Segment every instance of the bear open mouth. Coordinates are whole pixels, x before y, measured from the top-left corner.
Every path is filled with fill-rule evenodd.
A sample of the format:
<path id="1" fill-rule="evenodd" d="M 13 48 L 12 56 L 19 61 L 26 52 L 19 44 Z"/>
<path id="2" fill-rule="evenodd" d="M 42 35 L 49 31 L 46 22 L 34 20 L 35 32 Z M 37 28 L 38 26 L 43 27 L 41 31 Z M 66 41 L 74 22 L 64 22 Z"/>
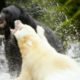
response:
<path id="1" fill-rule="evenodd" d="M 5 22 L 2 20 L 0 20 L 0 24 L 3 24 Z"/>
<path id="2" fill-rule="evenodd" d="M 4 28 L 6 24 L 6 21 L 1 19 L 0 20 L 0 28 Z"/>

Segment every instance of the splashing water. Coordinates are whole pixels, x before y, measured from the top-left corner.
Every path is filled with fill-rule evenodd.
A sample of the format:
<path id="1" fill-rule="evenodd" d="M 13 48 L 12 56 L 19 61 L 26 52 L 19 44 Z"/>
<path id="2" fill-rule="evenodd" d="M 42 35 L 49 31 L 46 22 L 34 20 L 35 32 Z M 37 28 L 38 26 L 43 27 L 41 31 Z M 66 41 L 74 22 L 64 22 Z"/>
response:
<path id="1" fill-rule="evenodd" d="M 11 76 L 7 73 L 0 73 L 0 80 L 11 80 L 10 77 Z"/>
<path id="2" fill-rule="evenodd" d="M 80 43 L 78 42 L 74 42 L 76 43 L 69 43 L 69 45 L 67 49 L 66 54 L 67 55 L 74 59 L 75 60 L 80 64 Z"/>
<path id="3" fill-rule="evenodd" d="M 0 38 L 0 80 L 12 80 L 10 75 L 8 71 L 9 71 L 8 64 L 8 62 L 6 58 L 5 51 L 4 41 L 3 38 Z"/>
<path id="4" fill-rule="evenodd" d="M 2 40 L 0 48 L 0 72 L 7 72 L 8 71 L 8 67 L 7 62 L 5 55 L 4 44 Z"/>

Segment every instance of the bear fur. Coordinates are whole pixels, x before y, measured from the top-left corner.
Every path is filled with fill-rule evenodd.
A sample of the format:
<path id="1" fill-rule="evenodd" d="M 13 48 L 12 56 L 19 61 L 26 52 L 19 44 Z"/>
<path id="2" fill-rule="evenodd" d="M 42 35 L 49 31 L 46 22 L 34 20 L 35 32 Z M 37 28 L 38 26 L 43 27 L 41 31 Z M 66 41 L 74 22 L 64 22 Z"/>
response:
<path id="1" fill-rule="evenodd" d="M 20 53 L 20 52 L 17 42 L 16 38 L 14 37 L 10 31 L 10 30 L 9 26 L 6 26 L 6 23 L 3 18 L 0 17 L 0 55 L 2 53 L 4 57 L 6 57 L 7 60 L 5 61 L 8 61 L 9 73 L 10 71 L 11 76 L 18 76 L 20 72 L 21 68 L 22 60 Z M 0 13 L 7 5 L 5 0 L 1 0 L 3 1 L 0 1 Z M 2 41 L 4 45 L 4 49 L 5 50 L 1 51 L 2 46 L 1 48 L 2 45 Z M 5 36 L 6 37 L 1 37 L 1 36 Z M 4 29 L 3 27 L 4 25 Z"/>
<path id="2" fill-rule="evenodd" d="M 15 20 L 15 25 L 16 27 L 13 33 L 16 38 L 17 39 L 20 50 L 22 57 L 23 62 L 22 63 L 22 67 L 20 75 L 17 79 L 14 80 L 80 80 L 80 68 L 78 64 L 73 60 L 68 57 L 68 56 L 60 54 L 52 47 L 50 45 L 46 40 L 41 39 L 33 29 L 34 28 L 32 28 L 28 25 L 24 24 L 18 20 L 16 22 Z"/>

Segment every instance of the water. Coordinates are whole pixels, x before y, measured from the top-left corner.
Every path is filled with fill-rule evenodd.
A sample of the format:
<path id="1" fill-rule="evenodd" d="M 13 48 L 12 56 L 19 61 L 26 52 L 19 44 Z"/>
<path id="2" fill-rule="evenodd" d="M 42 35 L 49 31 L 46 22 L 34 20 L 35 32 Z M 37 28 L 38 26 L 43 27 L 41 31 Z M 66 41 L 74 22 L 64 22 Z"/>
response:
<path id="1" fill-rule="evenodd" d="M 3 38 L 0 38 L 0 80 L 11 80 L 11 77 L 9 73 L 8 62 L 5 55 L 5 49 L 4 42 Z"/>
<path id="2" fill-rule="evenodd" d="M 0 80 L 11 80 L 10 75 L 7 73 L 0 73 Z"/>
<path id="3" fill-rule="evenodd" d="M 5 53 L 4 44 L 2 40 L 0 47 L 0 72 L 7 72 L 8 70 L 7 60 L 5 56 Z"/>
<path id="4" fill-rule="evenodd" d="M 69 43 L 69 44 L 66 51 L 66 55 L 70 56 L 72 58 L 80 64 L 80 42 L 72 42 L 74 43 Z"/>

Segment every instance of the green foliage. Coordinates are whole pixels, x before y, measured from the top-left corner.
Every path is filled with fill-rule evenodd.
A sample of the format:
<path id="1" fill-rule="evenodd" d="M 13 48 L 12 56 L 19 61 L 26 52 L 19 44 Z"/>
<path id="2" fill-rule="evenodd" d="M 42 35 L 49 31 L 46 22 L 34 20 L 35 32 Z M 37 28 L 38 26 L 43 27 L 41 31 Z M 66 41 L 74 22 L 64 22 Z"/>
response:
<path id="1" fill-rule="evenodd" d="M 61 28 L 59 29 L 59 31 L 62 30 L 62 33 L 64 33 L 64 36 L 65 36 L 64 39 L 65 39 L 65 37 L 67 38 L 65 35 L 67 34 L 67 36 L 70 36 L 72 40 L 77 39 L 77 40 L 80 40 L 80 22 L 79 21 L 80 21 L 80 18 L 79 17 L 80 17 L 80 1 L 79 0 L 67 0 L 67 2 L 66 3 L 63 3 L 61 4 L 61 2 L 60 2 L 61 6 L 60 7 L 62 8 L 63 12 L 65 12 L 66 15 L 67 15 L 67 18 L 68 18 L 67 21 L 64 21 L 61 26 Z M 63 31 L 66 31 L 66 32 Z M 71 25 L 73 25 L 71 26 Z M 60 1 L 60 0 L 59 0 Z M 66 33 L 67 32 L 67 33 Z"/>

